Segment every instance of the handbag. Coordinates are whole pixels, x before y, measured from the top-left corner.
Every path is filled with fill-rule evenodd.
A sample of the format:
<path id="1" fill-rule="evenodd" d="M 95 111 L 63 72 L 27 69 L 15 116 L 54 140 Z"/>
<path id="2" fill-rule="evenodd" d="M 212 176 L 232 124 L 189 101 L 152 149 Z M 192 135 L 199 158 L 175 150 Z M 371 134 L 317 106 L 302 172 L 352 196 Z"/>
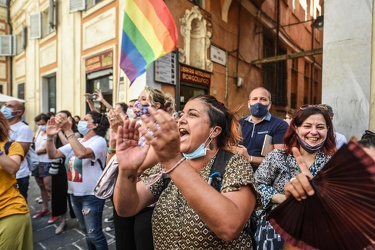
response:
<path id="1" fill-rule="evenodd" d="M 32 171 L 36 169 L 39 165 L 39 157 L 35 151 L 33 147 L 30 146 L 27 154 L 26 157 L 27 162 L 29 170 Z"/>
<path id="2" fill-rule="evenodd" d="M 118 173 L 118 163 L 116 155 L 114 155 L 110 160 L 107 165 L 105 169 L 103 171 L 99 179 L 98 180 L 94 189 L 94 193 L 96 197 L 102 199 L 106 199 L 112 196 L 117 179 Z"/>

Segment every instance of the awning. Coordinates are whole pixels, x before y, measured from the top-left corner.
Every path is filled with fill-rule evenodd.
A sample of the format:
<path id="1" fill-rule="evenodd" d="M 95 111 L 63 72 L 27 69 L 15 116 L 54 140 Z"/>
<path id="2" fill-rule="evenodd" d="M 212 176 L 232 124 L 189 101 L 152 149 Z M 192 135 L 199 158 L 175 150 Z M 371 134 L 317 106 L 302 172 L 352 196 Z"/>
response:
<path id="1" fill-rule="evenodd" d="M 21 99 L 6 95 L 0 93 L 0 103 L 4 103 L 11 100 L 15 100 L 21 102 L 25 102 L 25 100 Z"/>

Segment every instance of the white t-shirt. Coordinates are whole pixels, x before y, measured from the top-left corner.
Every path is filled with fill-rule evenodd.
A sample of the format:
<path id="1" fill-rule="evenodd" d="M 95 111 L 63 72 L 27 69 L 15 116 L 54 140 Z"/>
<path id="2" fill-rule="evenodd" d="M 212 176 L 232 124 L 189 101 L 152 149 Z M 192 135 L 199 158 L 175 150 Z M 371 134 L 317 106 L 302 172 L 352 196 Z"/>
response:
<path id="1" fill-rule="evenodd" d="M 82 143 L 83 138 L 79 138 L 78 141 L 84 146 L 91 149 L 94 153 L 95 157 L 91 158 L 80 159 L 76 157 L 72 149 L 70 144 L 66 144 L 58 149 L 64 154 L 66 158 L 65 163 L 64 163 L 67 171 L 68 183 L 68 193 L 77 196 L 94 195 L 94 189 L 98 180 L 102 173 L 102 169 L 99 163 L 98 159 L 100 159 L 102 163 L 103 169 L 105 166 L 105 160 L 107 151 L 107 147 L 106 140 L 102 137 L 97 135 Z"/>
<path id="2" fill-rule="evenodd" d="M 45 148 L 45 146 L 47 142 L 47 134 L 42 135 L 42 131 L 38 130 L 38 131 L 35 138 L 35 150 L 42 149 L 40 148 Z M 48 154 L 46 153 L 42 153 L 44 154 L 38 154 L 39 161 L 41 162 L 48 163 L 52 162 L 52 160 L 48 158 Z"/>
<path id="3" fill-rule="evenodd" d="M 21 121 L 10 126 L 11 130 L 10 131 L 10 139 L 11 141 L 22 142 L 32 143 L 33 139 L 33 136 L 31 128 L 27 125 Z M 26 156 L 26 154 L 24 159 L 21 163 L 20 168 L 16 175 L 16 179 L 23 178 L 29 175 L 30 171 L 27 163 Z"/>

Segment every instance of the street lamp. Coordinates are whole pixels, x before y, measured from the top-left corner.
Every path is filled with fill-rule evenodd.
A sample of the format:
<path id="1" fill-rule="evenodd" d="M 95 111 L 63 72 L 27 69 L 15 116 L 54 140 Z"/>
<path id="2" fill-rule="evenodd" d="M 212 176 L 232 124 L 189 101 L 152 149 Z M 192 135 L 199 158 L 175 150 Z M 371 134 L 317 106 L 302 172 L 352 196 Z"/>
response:
<path id="1" fill-rule="evenodd" d="M 324 16 L 322 15 L 323 16 L 318 16 L 311 25 L 311 27 L 321 31 L 322 29 L 323 31 L 324 21 Z"/>

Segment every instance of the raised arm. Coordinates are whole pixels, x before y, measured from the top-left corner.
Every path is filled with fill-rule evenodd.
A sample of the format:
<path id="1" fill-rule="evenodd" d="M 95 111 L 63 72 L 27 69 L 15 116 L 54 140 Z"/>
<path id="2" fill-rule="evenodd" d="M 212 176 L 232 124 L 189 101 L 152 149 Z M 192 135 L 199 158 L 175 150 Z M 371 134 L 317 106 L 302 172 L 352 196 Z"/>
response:
<path id="1" fill-rule="evenodd" d="M 146 157 L 149 146 L 146 144 L 142 149 L 138 145 L 139 134 L 138 132 L 135 120 L 131 121 L 127 120 L 124 123 L 124 127 L 119 127 L 117 131 L 117 136 L 116 153 L 119 164 L 119 171 L 114 192 L 114 205 L 117 212 L 120 216 L 132 216 L 138 213 L 142 209 L 148 205 L 152 204 L 155 200 L 155 199 L 149 190 L 145 186 L 143 182 L 137 182 L 139 169 Z"/>

